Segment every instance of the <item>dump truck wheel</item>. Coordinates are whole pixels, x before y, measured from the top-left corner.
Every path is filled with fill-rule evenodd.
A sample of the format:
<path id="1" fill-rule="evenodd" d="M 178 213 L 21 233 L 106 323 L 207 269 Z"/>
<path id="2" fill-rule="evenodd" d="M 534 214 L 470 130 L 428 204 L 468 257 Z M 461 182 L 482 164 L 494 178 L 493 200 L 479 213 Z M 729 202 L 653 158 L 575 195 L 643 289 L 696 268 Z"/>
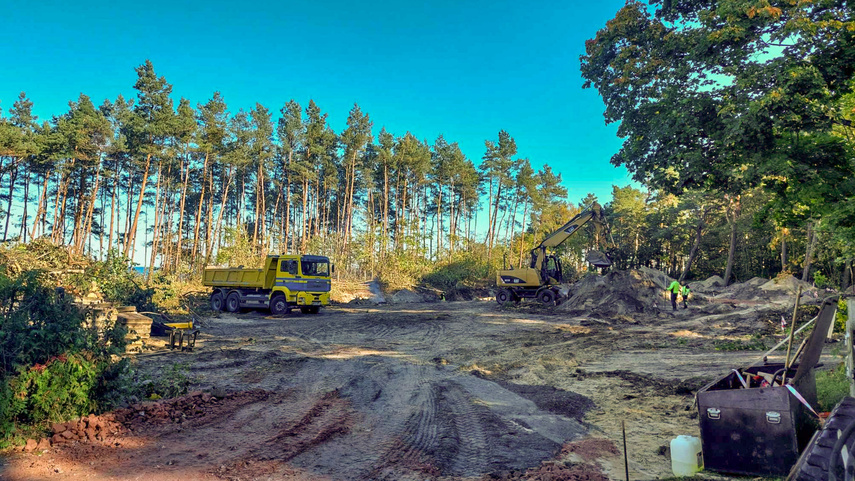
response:
<path id="1" fill-rule="evenodd" d="M 311 314 L 318 314 L 320 310 L 320 306 L 310 306 L 308 309 L 308 313 Z"/>
<path id="2" fill-rule="evenodd" d="M 547 289 L 538 294 L 538 300 L 542 303 L 546 305 L 554 305 L 556 297 L 554 291 Z"/>
<path id="3" fill-rule="evenodd" d="M 829 467 L 833 466 L 836 480 L 851 479 L 851 475 L 847 476 L 843 472 L 854 469 L 855 460 L 848 456 L 844 459 L 841 455 L 841 451 L 846 450 L 848 455 L 855 445 L 855 398 L 846 396 L 834 409 L 821 429 L 815 433 L 810 442 L 790 472 L 787 481 L 829 481 Z"/>
<path id="4" fill-rule="evenodd" d="M 270 310 L 271 314 L 276 315 L 283 315 L 287 313 L 288 309 L 288 304 L 285 296 L 280 294 L 273 297 L 270 303 Z"/>
<path id="5" fill-rule="evenodd" d="M 227 297 L 225 306 L 227 311 L 232 313 L 240 311 L 240 297 L 238 293 L 233 291 Z"/>
<path id="6" fill-rule="evenodd" d="M 221 292 L 217 291 L 218 292 L 213 293 L 210 298 L 211 308 L 213 311 L 218 312 L 222 311 L 224 302 L 223 297 Z"/>
<path id="7" fill-rule="evenodd" d="M 503 305 L 507 302 L 509 302 L 512 300 L 513 296 L 510 290 L 502 288 L 498 291 L 496 295 L 496 300 L 498 304 Z"/>

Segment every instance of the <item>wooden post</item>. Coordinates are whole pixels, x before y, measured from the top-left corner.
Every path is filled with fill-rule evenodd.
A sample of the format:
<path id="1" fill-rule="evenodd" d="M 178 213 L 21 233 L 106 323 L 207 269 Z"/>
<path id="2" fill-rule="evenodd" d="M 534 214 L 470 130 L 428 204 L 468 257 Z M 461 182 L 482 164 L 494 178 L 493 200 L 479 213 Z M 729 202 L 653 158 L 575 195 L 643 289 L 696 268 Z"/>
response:
<path id="1" fill-rule="evenodd" d="M 791 328 L 789 337 L 786 357 L 785 362 L 785 369 L 782 376 L 781 386 L 785 385 L 785 382 L 791 362 L 790 357 L 796 324 L 798 307 L 799 307 L 800 299 L 803 287 L 799 286 L 794 306 L 793 316 L 791 322 Z"/>

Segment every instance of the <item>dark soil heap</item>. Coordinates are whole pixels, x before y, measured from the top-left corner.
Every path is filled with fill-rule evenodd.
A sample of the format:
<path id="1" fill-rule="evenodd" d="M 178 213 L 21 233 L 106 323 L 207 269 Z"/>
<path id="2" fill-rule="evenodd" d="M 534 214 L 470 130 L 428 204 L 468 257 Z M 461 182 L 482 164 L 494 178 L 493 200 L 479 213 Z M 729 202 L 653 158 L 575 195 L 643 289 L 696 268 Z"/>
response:
<path id="1" fill-rule="evenodd" d="M 588 276 L 571 286 L 568 299 L 559 306 L 559 310 L 577 314 L 588 314 L 599 317 L 611 318 L 621 316 L 633 316 L 639 314 L 657 314 L 666 307 L 669 301 L 664 297 L 664 288 L 661 284 L 670 279 L 664 274 L 651 268 L 642 270 L 613 271 L 601 276 Z"/>

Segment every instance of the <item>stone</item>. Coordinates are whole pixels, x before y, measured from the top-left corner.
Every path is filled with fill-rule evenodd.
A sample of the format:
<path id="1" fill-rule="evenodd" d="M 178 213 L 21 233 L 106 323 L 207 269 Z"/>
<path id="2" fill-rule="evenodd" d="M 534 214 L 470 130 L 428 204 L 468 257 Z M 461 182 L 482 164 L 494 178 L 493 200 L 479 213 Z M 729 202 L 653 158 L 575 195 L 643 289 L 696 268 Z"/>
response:
<path id="1" fill-rule="evenodd" d="M 33 439 L 27 439 L 26 443 L 23 449 L 24 452 L 31 452 L 37 448 L 38 443 Z"/>
<path id="2" fill-rule="evenodd" d="M 51 447 L 51 441 L 47 438 L 44 438 L 40 439 L 35 450 L 41 452 L 49 450 Z"/>
<path id="3" fill-rule="evenodd" d="M 72 439 L 73 437 L 77 437 L 69 430 L 66 430 L 61 433 L 60 436 L 65 439 Z"/>
<path id="4" fill-rule="evenodd" d="M 54 434 L 58 434 L 63 432 L 67 430 L 67 428 L 65 424 L 61 423 L 53 423 L 52 426 L 52 431 Z"/>

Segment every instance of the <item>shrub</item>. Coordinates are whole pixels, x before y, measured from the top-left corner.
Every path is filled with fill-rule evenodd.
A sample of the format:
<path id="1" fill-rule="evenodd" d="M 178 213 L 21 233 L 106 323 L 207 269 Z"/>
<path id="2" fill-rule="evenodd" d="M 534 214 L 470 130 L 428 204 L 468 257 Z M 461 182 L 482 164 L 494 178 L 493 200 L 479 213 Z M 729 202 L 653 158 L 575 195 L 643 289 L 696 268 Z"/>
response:
<path id="1" fill-rule="evenodd" d="M 51 422 L 61 422 L 93 412 L 97 406 L 94 394 L 103 365 L 96 360 L 90 353 L 81 352 L 76 354 L 60 355 L 49 360 L 44 364 L 37 364 L 30 367 L 18 367 L 18 374 L 9 379 L 7 405 L 3 406 L 4 417 L 13 420 L 15 424 L 21 423 L 32 426 L 45 426 Z"/>
<path id="2" fill-rule="evenodd" d="M 421 282 L 440 290 L 446 291 L 462 285 L 471 284 L 486 279 L 490 274 L 492 270 L 490 266 L 482 260 L 473 257 L 469 257 L 443 264 L 438 265 L 433 271 L 425 275 L 421 278 Z"/>
<path id="3" fill-rule="evenodd" d="M 89 288 L 88 284 L 94 281 L 98 286 L 105 299 L 116 304 L 136 306 L 139 311 L 150 311 L 154 309 L 154 305 L 152 299 L 155 294 L 155 288 L 141 286 L 144 281 L 141 275 L 130 268 L 131 262 L 114 250 L 110 250 L 105 261 L 94 262 L 91 266 L 85 269 L 83 274 L 75 277 L 73 281 L 81 292 L 85 292 Z"/>
<path id="4" fill-rule="evenodd" d="M 845 364 L 842 363 L 834 369 L 826 371 L 817 371 L 816 378 L 818 405 L 818 411 L 831 411 L 836 404 L 845 397 L 849 395 L 849 381 L 846 375 Z"/>
<path id="5" fill-rule="evenodd" d="M 100 332 L 84 326 L 85 314 L 71 303 L 70 296 L 65 296 L 49 285 L 41 271 L 24 271 L 14 278 L 0 273 L 0 446 L 8 445 L 17 429 L 45 427 L 48 422 L 66 420 L 92 412 L 101 407 L 114 407 L 123 395 L 116 386 L 126 378 L 127 361 L 113 362 L 111 356 L 124 352 L 124 329 L 113 325 Z"/>
<path id="6" fill-rule="evenodd" d="M 155 374 L 139 373 L 135 373 L 135 395 L 141 398 L 155 399 L 176 397 L 187 393 L 192 379 L 188 371 L 189 365 L 185 363 L 177 363 L 166 369 L 160 369 Z"/>
<path id="7" fill-rule="evenodd" d="M 835 315 L 834 326 L 834 332 L 841 333 L 845 333 L 847 318 L 848 320 L 848 310 L 846 298 L 841 297 L 838 302 L 838 308 Z"/>
<path id="8" fill-rule="evenodd" d="M 84 315 L 64 297 L 48 286 L 42 280 L 42 273 L 38 271 L 26 271 L 14 279 L 0 273 L 0 313 L 3 317 L 0 321 L 0 379 L 13 372 L 16 366 L 29 366 L 46 363 L 50 359 L 64 353 L 80 351 L 92 344 L 91 335 L 82 326 Z"/>

